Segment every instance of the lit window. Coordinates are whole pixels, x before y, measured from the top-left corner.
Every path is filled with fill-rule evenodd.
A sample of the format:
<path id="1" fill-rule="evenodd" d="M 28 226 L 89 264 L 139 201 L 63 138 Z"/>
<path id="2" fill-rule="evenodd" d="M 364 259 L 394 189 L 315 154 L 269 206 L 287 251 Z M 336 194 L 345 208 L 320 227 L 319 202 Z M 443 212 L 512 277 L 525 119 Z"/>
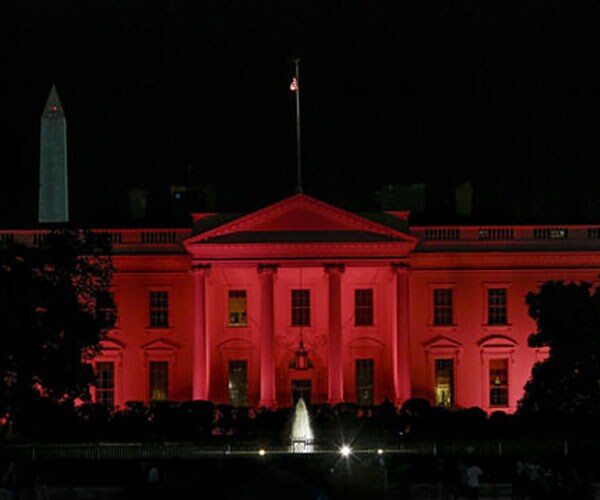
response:
<path id="1" fill-rule="evenodd" d="M 360 405 L 372 405 L 374 400 L 374 363 L 373 359 L 358 359 L 355 361 L 356 377 L 356 403 Z"/>
<path id="2" fill-rule="evenodd" d="M 247 362 L 244 360 L 233 360 L 229 362 L 229 394 L 230 404 L 234 406 L 245 406 L 247 403 Z"/>
<path id="3" fill-rule="evenodd" d="M 454 366 L 453 359 L 449 358 L 435 359 L 435 401 L 436 405 L 446 407 L 452 407 L 454 404 Z"/>
<path id="4" fill-rule="evenodd" d="M 96 403 L 107 406 L 114 406 L 114 362 L 96 362 L 96 383 L 95 387 L 96 399 Z"/>
<path id="5" fill-rule="evenodd" d="M 169 297 L 167 291 L 149 291 L 149 325 L 153 328 L 167 328 L 169 325 Z"/>
<path id="6" fill-rule="evenodd" d="M 373 289 L 355 289 L 355 326 L 370 326 L 374 324 L 373 313 Z"/>
<path id="7" fill-rule="evenodd" d="M 488 325 L 505 325 L 508 323 L 507 318 L 507 288 L 488 288 Z"/>
<path id="8" fill-rule="evenodd" d="M 310 326 L 310 290 L 306 289 L 294 289 L 292 292 L 292 326 Z"/>
<path id="9" fill-rule="evenodd" d="M 168 399 L 168 362 L 164 361 L 151 361 L 149 365 L 150 370 L 149 377 L 150 401 L 162 401 Z"/>
<path id="10" fill-rule="evenodd" d="M 508 359 L 503 358 L 501 359 L 490 359 L 489 364 L 489 375 L 490 379 L 489 383 L 490 391 L 490 407 L 508 407 Z"/>
<path id="11" fill-rule="evenodd" d="M 229 290 L 228 301 L 228 309 L 229 313 L 228 326 L 247 326 L 247 299 L 245 290 Z"/>
<path id="12" fill-rule="evenodd" d="M 453 325 L 453 288 L 435 288 L 433 291 L 433 325 Z"/>

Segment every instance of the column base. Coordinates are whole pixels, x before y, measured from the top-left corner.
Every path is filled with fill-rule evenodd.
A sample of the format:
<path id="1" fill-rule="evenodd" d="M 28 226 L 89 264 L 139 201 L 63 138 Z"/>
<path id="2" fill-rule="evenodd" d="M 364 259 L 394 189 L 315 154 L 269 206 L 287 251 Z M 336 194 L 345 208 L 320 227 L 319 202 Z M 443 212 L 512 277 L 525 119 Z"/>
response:
<path id="1" fill-rule="evenodd" d="M 327 404 L 330 404 L 328 405 L 333 406 L 346 402 L 342 399 L 337 398 L 335 399 L 331 399 L 327 400 Z"/>
<path id="2" fill-rule="evenodd" d="M 261 400 L 259 403 L 259 407 L 265 407 L 271 410 L 273 410 L 277 409 L 278 405 L 276 400 Z"/>
<path id="3" fill-rule="evenodd" d="M 409 397 L 398 397 L 394 400 L 394 404 L 396 407 L 396 408 L 400 409 L 404 403 L 410 399 L 411 399 L 410 395 Z"/>
<path id="4" fill-rule="evenodd" d="M 406 399 L 402 398 L 396 398 L 394 401 L 394 405 L 398 410 L 401 409 L 401 408 L 404 403 Z"/>

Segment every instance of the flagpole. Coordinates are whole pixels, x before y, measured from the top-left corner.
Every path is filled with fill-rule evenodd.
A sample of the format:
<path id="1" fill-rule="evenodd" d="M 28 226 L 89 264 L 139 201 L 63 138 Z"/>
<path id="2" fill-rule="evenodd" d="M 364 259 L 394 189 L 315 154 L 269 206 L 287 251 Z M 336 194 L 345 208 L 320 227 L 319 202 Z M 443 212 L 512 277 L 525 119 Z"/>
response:
<path id="1" fill-rule="evenodd" d="M 301 145 L 301 127 L 300 104 L 300 86 L 299 65 L 300 61 L 299 57 L 294 59 L 295 67 L 295 76 L 296 88 L 295 92 L 296 104 L 296 123 L 297 169 L 297 180 L 296 193 L 302 193 L 303 191 L 302 181 Z"/>

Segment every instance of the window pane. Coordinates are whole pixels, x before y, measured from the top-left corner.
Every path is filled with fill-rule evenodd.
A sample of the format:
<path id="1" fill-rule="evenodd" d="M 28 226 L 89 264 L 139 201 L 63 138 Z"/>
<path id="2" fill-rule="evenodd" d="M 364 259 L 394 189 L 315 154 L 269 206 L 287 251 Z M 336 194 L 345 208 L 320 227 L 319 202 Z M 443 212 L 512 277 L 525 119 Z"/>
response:
<path id="1" fill-rule="evenodd" d="M 434 309 L 433 319 L 434 325 L 453 325 L 453 289 L 449 288 L 438 288 L 433 290 L 433 305 Z"/>
<path id="2" fill-rule="evenodd" d="M 150 400 L 155 401 L 168 400 L 168 362 L 160 361 L 161 362 L 154 361 L 150 361 Z"/>
<path id="3" fill-rule="evenodd" d="M 360 405 L 372 405 L 374 400 L 374 363 L 373 359 L 357 359 L 355 363 L 356 373 L 356 403 Z"/>
<path id="4" fill-rule="evenodd" d="M 167 291 L 150 291 L 149 296 L 149 323 L 150 327 L 161 328 L 169 327 L 169 299 Z"/>
<path id="5" fill-rule="evenodd" d="M 490 393 L 490 406 L 499 406 L 504 407 L 508 406 L 508 359 L 504 358 L 505 359 L 493 359 L 489 361 Z"/>
<path id="6" fill-rule="evenodd" d="M 114 362 L 96 362 L 96 402 L 103 405 L 110 406 L 114 405 Z"/>
<path id="7" fill-rule="evenodd" d="M 292 295 L 291 299 L 292 303 L 292 326 L 310 326 L 310 290 L 304 289 L 296 289 L 292 291 Z"/>
<path id="8" fill-rule="evenodd" d="M 507 324 L 507 292 L 506 288 L 490 288 L 488 291 L 488 324 L 493 325 L 503 325 Z"/>
<path id="9" fill-rule="evenodd" d="M 453 359 L 435 359 L 435 401 L 437 405 L 447 407 L 453 407 L 454 375 Z"/>
<path id="10" fill-rule="evenodd" d="M 245 406 L 247 403 L 247 362 L 244 360 L 233 360 L 229 362 L 229 395 L 230 403 L 234 406 Z"/>
<path id="11" fill-rule="evenodd" d="M 355 289 L 355 326 L 369 326 L 373 325 L 373 289 Z"/>
<path id="12" fill-rule="evenodd" d="M 247 305 L 246 290 L 230 290 L 228 300 L 229 322 L 229 326 L 247 326 Z"/>

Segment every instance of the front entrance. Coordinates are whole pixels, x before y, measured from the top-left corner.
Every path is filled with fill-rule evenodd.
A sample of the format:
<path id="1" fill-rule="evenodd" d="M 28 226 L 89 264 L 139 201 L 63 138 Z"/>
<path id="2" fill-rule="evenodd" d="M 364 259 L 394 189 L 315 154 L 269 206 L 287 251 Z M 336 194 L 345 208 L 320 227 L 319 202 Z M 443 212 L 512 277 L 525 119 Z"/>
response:
<path id="1" fill-rule="evenodd" d="M 311 391 L 312 381 L 309 379 L 304 379 L 302 380 L 292 380 L 292 405 L 295 406 L 298 400 L 302 398 L 307 406 L 311 403 Z"/>

